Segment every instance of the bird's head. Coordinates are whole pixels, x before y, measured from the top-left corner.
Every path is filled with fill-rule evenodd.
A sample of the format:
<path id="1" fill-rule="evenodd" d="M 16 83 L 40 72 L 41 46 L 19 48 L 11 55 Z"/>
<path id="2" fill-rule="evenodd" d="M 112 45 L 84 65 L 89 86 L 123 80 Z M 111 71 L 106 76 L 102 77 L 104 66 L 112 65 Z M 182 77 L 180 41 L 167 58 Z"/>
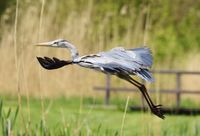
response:
<path id="1" fill-rule="evenodd" d="M 36 46 L 47 47 L 64 48 L 67 48 L 68 46 L 67 45 L 71 44 L 66 40 L 62 39 L 58 39 L 56 40 L 51 41 L 47 42 L 44 42 L 35 44 Z"/>
<path id="2" fill-rule="evenodd" d="M 37 59 L 43 68 L 50 70 L 52 69 L 56 69 L 62 67 L 66 65 L 72 64 L 72 61 L 71 60 L 65 61 L 67 60 L 61 60 L 55 57 L 52 58 L 54 59 L 52 59 L 48 57 L 37 57 Z M 44 42 L 35 44 L 36 46 L 45 47 L 63 48 L 67 48 L 71 50 L 73 50 L 73 48 L 74 46 L 66 40 L 62 39 L 58 39 L 56 40 L 50 41 L 48 42 Z M 74 52 L 76 53 L 75 49 Z M 73 53 L 71 54 L 73 55 Z M 73 57 L 75 56 L 71 56 Z"/>
<path id="3" fill-rule="evenodd" d="M 74 59 L 78 57 L 78 52 L 75 46 L 68 41 L 63 39 L 58 39 L 56 40 L 51 41 L 47 42 L 44 42 L 35 44 L 36 46 L 47 47 L 62 48 L 68 48 L 70 50 L 72 58 Z"/>

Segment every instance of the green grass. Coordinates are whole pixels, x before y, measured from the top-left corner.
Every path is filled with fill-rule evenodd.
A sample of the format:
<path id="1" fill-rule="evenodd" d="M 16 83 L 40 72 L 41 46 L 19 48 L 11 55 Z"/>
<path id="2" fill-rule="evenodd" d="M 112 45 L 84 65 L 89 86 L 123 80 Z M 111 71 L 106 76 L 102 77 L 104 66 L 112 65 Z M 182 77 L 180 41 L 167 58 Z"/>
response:
<path id="1" fill-rule="evenodd" d="M 91 104 L 95 102 L 90 100 L 92 98 L 85 98 L 81 100 L 80 98 L 60 98 L 51 100 L 46 98 L 44 101 L 44 112 L 42 112 L 41 105 L 41 101 L 38 99 L 30 99 L 30 121 L 29 118 L 28 111 L 25 99 L 22 99 L 21 107 L 18 114 L 16 112 L 18 105 L 17 99 L 13 98 L 3 98 L 3 107 L 1 111 L 1 127 L 1 135 L 6 135 L 7 127 L 10 119 L 11 125 L 15 119 L 15 115 L 17 115 L 15 124 L 13 127 L 12 134 L 17 135 L 59 135 L 98 135 L 100 136 L 105 135 L 112 136 L 116 135 L 120 135 L 121 124 L 124 112 L 115 106 L 105 107 L 99 104 Z M 166 115 L 166 119 L 162 120 L 153 115 L 149 113 L 137 112 L 132 112 L 128 111 L 125 119 L 123 132 L 125 136 L 140 135 L 150 135 L 154 136 L 161 135 L 165 136 L 190 135 L 200 135 L 200 116 L 174 116 Z M 125 108 L 125 102 L 124 105 Z"/>

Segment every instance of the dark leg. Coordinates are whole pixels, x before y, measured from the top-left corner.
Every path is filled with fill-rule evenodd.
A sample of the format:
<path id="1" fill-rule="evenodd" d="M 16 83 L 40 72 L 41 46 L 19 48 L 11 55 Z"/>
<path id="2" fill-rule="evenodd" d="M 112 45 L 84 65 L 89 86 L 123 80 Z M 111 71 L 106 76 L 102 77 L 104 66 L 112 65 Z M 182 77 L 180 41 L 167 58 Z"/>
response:
<path id="1" fill-rule="evenodd" d="M 144 85 L 142 84 L 141 83 L 139 88 L 145 98 L 148 102 L 147 102 L 152 112 L 153 113 L 159 117 L 163 119 L 165 118 L 161 110 L 161 106 L 163 105 L 155 105 L 152 101 Z M 133 83 L 135 80 L 132 79 Z"/>
<path id="2" fill-rule="evenodd" d="M 151 99 L 144 85 L 138 82 L 133 79 L 128 75 L 126 75 L 122 74 L 124 75 L 119 75 L 117 76 L 129 82 L 134 85 L 140 90 L 144 97 L 151 110 L 151 112 L 158 116 L 159 117 L 163 119 L 164 119 L 164 116 L 161 110 L 161 105 L 154 105 L 154 104 Z"/>
<path id="3" fill-rule="evenodd" d="M 145 86 L 132 78 L 129 76 L 128 78 L 133 82 L 134 82 L 139 86 L 142 91 L 143 89 L 143 91 L 148 98 L 152 106 L 153 105 L 154 105 L 149 95 Z M 163 105 L 159 105 L 157 106 L 161 106 Z"/>

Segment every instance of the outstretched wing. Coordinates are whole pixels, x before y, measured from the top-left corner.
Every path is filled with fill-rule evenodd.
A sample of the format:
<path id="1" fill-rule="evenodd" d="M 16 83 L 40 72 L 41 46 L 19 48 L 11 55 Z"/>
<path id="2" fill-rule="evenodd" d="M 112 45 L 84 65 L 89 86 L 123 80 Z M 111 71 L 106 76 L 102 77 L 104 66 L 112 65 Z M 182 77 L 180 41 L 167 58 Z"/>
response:
<path id="1" fill-rule="evenodd" d="M 146 47 L 142 48 L 128 49 L 127 50 L 121 47 L 116 47 L 118 48 L 113 48 L 113 49 L 107 52 L 101 52 L 95 55 L 90 55 L 82 57 L 81 60 L 86 63 L 83 63 L 84 66 L 97 69 L 97 71 L 99 67 L 101 71 L 106 72 L 113 74 L 114 74 L 117 72 L 123 71 L 127 73 L 128 74 L 135 74 L 139 76 L 145 80 L 151 82 L 155 81 L 154 80 L 151 74 L 148 69 L 152 66 L 152 57 L 150 49 Z"/>
<path id="2" fill-rule="evenodd" d="M 130 49 L 126 50 L 126 52 L 130 57 L 134 58 L 134 60 L 138 62 L 144 66 L 149 68 L 151 67 L 153 63 L 153 59 L 152 54 L 150 49 L 146 47 L 142 48 L 138 48 Z"/>
<path id="3" fill-rule="evenodd" d="M 42 67 L 49 70 L 56 69 L 57 69 L 66 65 L 71 64 L 72 64 L 72 61 L 67 61 L 58 59 L 54 57 L 53 58 L 53 59 L 47 57 L 41 58 L 43 57 L 37 57 L 37 59 Z"/>
<path id="4" fill-rule="evenodd" d="M 149 48 L 145 47 L 142 48 L 128 49 L 127 50 L 121 47 L 117 47 L 108 52 L 102 54 L 110 58 L 111 56 L 114 62 L 115 62 L 115 66 L 119 67 L 125 71 L 126 71 L 130 74 L 135 74 L 139 76 L 145 80 L 151 82 L 155 81 L 154 80 L 151 73 L 150 74 L 149 69 L 152 65 L 153 60 L 151 52 Z M 111 65 L 110 63 L 109 65 Z M 112 65 L 113 67 L 113 64 Z"/>
<path id="5" fill-rule="evenodd" d="M 104 54 L 108 54 L 108 55 L 113 57 L 117 59 L 123 60 L 127 62 L 132 64 L 133 65 L 139 64 L 141 66 L 139 67 L 147 68 L 147 69 L 151 67 L 153 62 L 153 59 L 152 54 L 149 48 L 145 47 L 141 48 L 125 49 L 121 47 L 116 47 L 118 48 L 114 48 L 110 51 L 104 53 Z"/>
<path id="6" fill-rule="evenodd" d="M 125 49 L 121 47 L 116 47 L 118 48 L 113 48 L 112 50 L 105 52 L 101 52 L 97 54 L 95 54 L 84 56 L 79 59 L 81 59 L 79 65 L 86 67 L 92 68 L 97 70 L 101 70 L 102 72 L 106 72 L 112 74 L 116 74 L 116 72 L 120 72 L 122 71 L 128 73 L 126 74 L 130 74 L 134 75 L 135 74 L 139 76 L 145 80 L 151 82 L 155 81 L 154 80 L 151 74 L 148 69 L 152 66 L 152 57 L 150 49 L 146 47 L 142 48 L 129 49 Z"/>

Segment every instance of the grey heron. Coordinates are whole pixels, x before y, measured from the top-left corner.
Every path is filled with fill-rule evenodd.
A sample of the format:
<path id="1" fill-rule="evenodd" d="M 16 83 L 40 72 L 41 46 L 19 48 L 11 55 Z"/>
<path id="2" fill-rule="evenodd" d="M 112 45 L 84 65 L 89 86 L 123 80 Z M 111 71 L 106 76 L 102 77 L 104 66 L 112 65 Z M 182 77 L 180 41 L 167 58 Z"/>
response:
<path id="1" fill-rule="evenodd" d="M 145 80 L 149 82 L 153 82 L 154 80 L 151 73 L 150 73 L 149 69 L 152 65 L 153 61 L 152 54 L 149 48 L 145 47 L 130 49 L 125 49 L 122 47 L 117 47 L 105 52 L 100 52 L 96 54 L 92 54 L 83 56 L 80 57 L 76 48 L 73 44 L 66 40 L 62 39 L 52 41 L 35 44 L 38 46 L 43 46 L 59 48 L 66 48 L 70 50 L 71 54 L 72 60 L 61 60 L 57 58 L 53 57 L 52 59 L 48 57 L 37 57 L 38 60 L 42 67 L 49 70 L 55 69 L 71 64 L 76 64 L 83 67 L 93 69 L 102 72 L 106 74 L 114 75 L 121 79 L 128 81 L 139 89 L 144 97 L 152 113 L 159 117 L 163 119 L 165 118 L 161 108 L 162 105 L 155 105 L 152 101 L 144 85 L 137 81 L 132 78 L 131 75 L 136 75 Z"/>

